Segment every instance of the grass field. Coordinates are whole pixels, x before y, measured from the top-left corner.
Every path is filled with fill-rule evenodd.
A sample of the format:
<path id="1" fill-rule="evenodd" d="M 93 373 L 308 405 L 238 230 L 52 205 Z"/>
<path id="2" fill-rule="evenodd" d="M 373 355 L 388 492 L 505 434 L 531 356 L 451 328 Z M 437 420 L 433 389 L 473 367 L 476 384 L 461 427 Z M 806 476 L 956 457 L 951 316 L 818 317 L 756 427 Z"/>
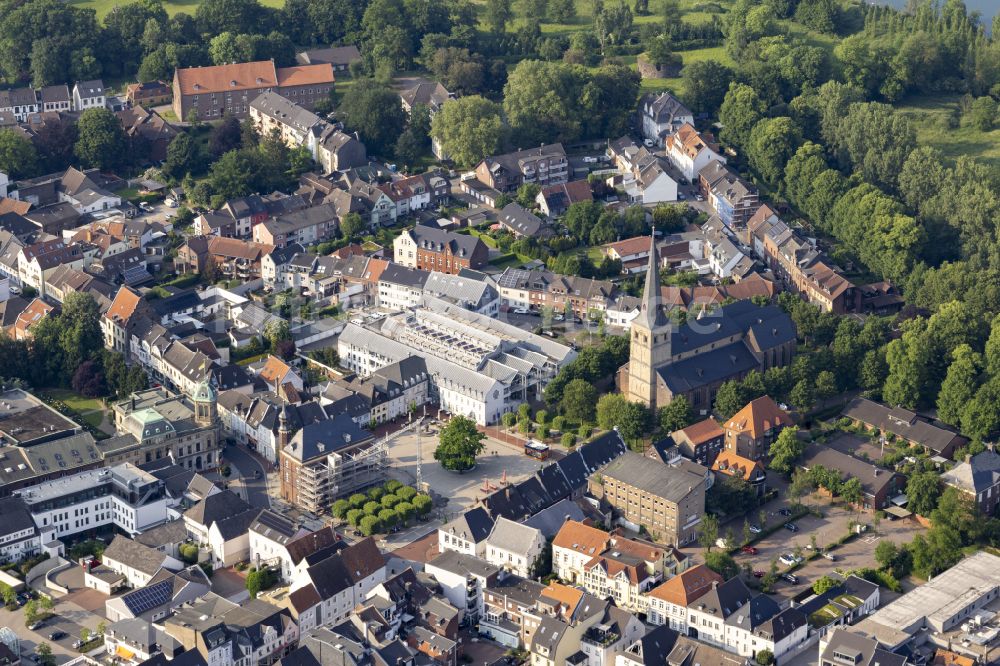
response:
<path id="1" fill-rule="evenodd" d="M 51 389 L 47 391 L 53 398 L 61 401 L 71 408 L 82 413 L 97 410 L 102 410 L 103 406 L 100 400 L 95 398 L 86 398 L 70 390 L 58 389 Z"/>
<path id="2" fill-rule="evenodd" d="M 959 96 L 939 96 L 908 99 L 896 105 L 897 110 L 908 118 L 917 131 L 918 143 L 937 149 L 949 160 L 955 160 L 960 156 L 969 156 L 993 165 L 1000 166 L 1000 127 L 987 132 L 982 132 L 963 120 L 959 127 L 952 129 L 947 126 L 947 119 L 958 108 Z"/>

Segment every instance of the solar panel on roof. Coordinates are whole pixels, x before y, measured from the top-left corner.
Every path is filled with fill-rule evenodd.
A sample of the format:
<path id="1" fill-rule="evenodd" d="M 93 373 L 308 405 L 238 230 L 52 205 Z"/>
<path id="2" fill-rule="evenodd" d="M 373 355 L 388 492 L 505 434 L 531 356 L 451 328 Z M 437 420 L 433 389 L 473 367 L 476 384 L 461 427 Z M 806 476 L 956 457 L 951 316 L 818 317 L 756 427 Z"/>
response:
<path id="1" fill-rule="evenodd" d="M 134 591 L 121 598 L 132 613 L 137 616 L 158 606 L 165 604 L 170 600 L 172 591 L 173 584 L 171 578 L 157 583 Z"/>

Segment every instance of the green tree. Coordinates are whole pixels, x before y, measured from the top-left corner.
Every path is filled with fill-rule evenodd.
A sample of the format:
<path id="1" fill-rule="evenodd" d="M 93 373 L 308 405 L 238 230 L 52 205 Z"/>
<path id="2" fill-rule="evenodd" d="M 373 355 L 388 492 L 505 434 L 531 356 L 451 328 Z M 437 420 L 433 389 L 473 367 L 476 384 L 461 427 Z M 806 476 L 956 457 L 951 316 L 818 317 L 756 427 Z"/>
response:
<path id="1" fill-rule="evenodd" d="M 203 159 L 200 148 L 200 143 L 193 140 L 188 132 L 180 132 L 170 143 L 167 148 L 166 159 L 162 168 L 165 174 L 177 181 L 190 173 L 198 173 Z"/>
<path id="2" fill-rule="evenodd" d="M 37 174 L 38 166 L 38 153 L 31 141 L 21 134 L 9 129 L 2 129 L 0 133 L 0 171 L 8 175 L 11 180 L 33 176 Z"/>
<path id="3" fill-rule="evenodd" d="M 365 511 L 359 508 L 355 508 L 348 511 L 346 515 L 347 521 L 350 526 L 357 528 L 361 519 L 368 515 Z"/>
<path id="4" fill-rule="evenodd" d="M 2 597 L 4 604 L 9 608 L 16 607 L 17 599 L 17 594 L 11 586 L 4 583 L 0 583 L 0 597 Z"/>
<path id="5" fill-rule="evenodd" d="M 686 93 L 685 100 L 692 111 L 713 114 L 717 113 L 725 98 L 730 85 L 735 80 L 735 74 L 732 69 L 715 60 L 704 60 L 690 63 L 684 66 L 682 71 L 683 89 Z"/>
<path id="6" fill-rule="evenodd" d="M 723 419 L 727 419 L 740 410 L 749 401 L 740 382 L 735 380 L 730 380 L 723 383 L 719 388 L 717 392 L 714 407 L 715 412 Z"/>
<path id="7" fill-rule="evenodd" d="M 428 495 L 421 493 L 413 497 L 412 503 L 418 515 L 425 516 L 430 513 L 430 512 L 433 507 L 433 501 Z"/>
<path id="8" fill-rule="evenodd" d="M 366 515 L 359 522 L 358 527 L 365 537 L 371 536 L 380 531 L 380 522 L 378 516 Z"/>
<path id="9" fill-rule="evenodd" d="M 259 593 L 272 587 L 277 581 L 274 573 L 269 567 L 263 567 L 259 568 L 251 568 L 246 577 L 246 588 L 250 594 L 251 598 L 256 598 Z"/>
<path id="10" fill-rule="evenodd" d="M 745 150 L 751 165 L 768 183 L 779 184 L 784 176 L 786 166 L 795 154 L 801 142 L 801 130 L 789 116 L 769 119 L 763 119 L 753 125 L 748 135 Z M 735 114 L 734 109 L 729 110 Z"/>
<path id="11" fill-rule="evenodd" d="M 690 403 L 685 396 L 681 395 L 674 398 L 668 405 L 661 407 L 658 411 L 658 420 L 661 430 L 666 433 L 673 432 L 684 428 L 694 422 L 694 415 Z"/>
<path id="12" fill-rule="evenodd" d="M 40 659 L 40 663 L 46 666 L 55 666 L 56 661 L 51 648 L 48 643 L 42 642 L 35 647 L 35 652 Z"/>
<path id="13" fill-rule="evenodd" d="M 535 199 L 542 188 L 537 183 L 524 183 L 517 189 L 517 202 L 524 208 L 530 210 L 536 206 Z"/>
<path id="14" fill-rule="evenodd" d="M 648 410 L 641 404 L 629 401 L 620 394 L 605 394 L 597 401 L 596 414 L 597 422 L 600 427 L 607 430 L 616 429 L 625 440 L 635 440 L 641 437 L 647 428 L 648 422 Z"/>
<path id="15" fill-rule="evenodd" d="M 194 564 L 198 562 L 199 550 L 197 545 L 193 543 L 187 543 L 179 545 L 179 553 L 183 561 L 190 564 Z"/>
<path id="16" fill-rule="evenodd" d="M 848 504 L 856 506 L 860 512 L 861 508 L 861 504 L 864 498 L 864 492 L 859 479 L 853 477 L 848 479 L 840 484 L 839 493 Z"/>
<path id="17" fill-rule="evenodd" d="M 934 472 L 919 472 L 910 477 L 906 486 L 906 494 L 909 501 L 908 506 L 909 510 L 921 516 L 930 516 L 937 506 L 941 493 L 941 483 L 938 474 Z"/>
<path id="18" fill-rule="evenodd" d="M 514 16 L 512 4 L 512 0 L 488 0 L 485 11 L 485 19 L 488 29 L 495 34 L 500 34 L 505 32 L 508 24 L 512 21 Z"/>
<path id="19" fill-rule="evenodd" d="M 367 495 L 362 493 L 353 493 L 348 499 L 351 508 L 356 509 L 361 509 L 369 499 Z"/>
<path id="20" fill-rule="evenodd" d="M 796 429 L 791 427 L 784 428 L 771 446 L 770 451 L 771 458 L 769 468 L 784 474 L 790 474 L 794 468 L 795 463 L 804 451 L 804 443 L 800 440 Z"/>
<path id="21" fill-rule="evenodd" d="M 564 388 L 560 405 L 561 410 L 565 416 L 571 419 L 590 423 L 594 420 L 597 401 L 597 390 L 592 384 L 583 379 L 572 379 Z"/>
<path id="22" fill-rule="evenodd" d="M 956 426 L 961 425 L 961 416 L 966 407 L 974 398 L 979 385 L 980 372 L 984 364 L 982 356 L 976 352 L 967 344 L 961 344 L 952 351 L 953 360 L 949 366 L 937 397 L 938 417 L 946 423 Z"/>
<path id="23" fill-rule="evenodd" d="M 894 542 L 886 539 L 881 539 L 876 547 L 874 554 L 876 561 L 882 569 L 890 569 L 898 556 L 899 548 Z"/>
<path id="24" fill-rule="evenodd" d="M 734 560 L 731 555 L 724 551 L 713 551 L 705 554 L 705 565 L 710 569 L 721 575 L 726 581 L 732 578 L 739 574 L 739 567 Z"/>
<path id="25" fill-rule="evenodd" d="M 350 505 L 346 499 L 338 499 L 332 504 L 331 511 L 332 516 L 339 520 L 343 520 L 350 509 Z"/>
<path id="26" fill-rule="evenodd" d="M 496 153 L 502 143 L 504 135 L 504 128 L 499 105 L 478 95 L 471 95 L 446 102 L 432 120 L 431 133 L 440 143 L 449 156 L 460 166 L 470 166 L 477 163 L 486 156 Z"/>
<path id="27" fill-rule="evenodd" d="M 970 116 L 972 125 L 980 131 L 985 132 L 992 130 L 996 121 L 997 113 L 997 103 L 991 96 L 983 96 L 976 99 L 972 104 L 970 108 Z"/>
<path id="28" fill-rule="evenodd" d="M 834 578 L 825 575 L 814 581 L 812 588 L 814 593 L 818 595 L 838 586 L 842 583 Z"/>
<path id="29" fill-rule="evenodd" d="M 748 147 L 752 129 L 763 118 L 766 111 L 766 105 L 755 90 L 749 85 L 738 83 L 731 83 L 719 111 L 719 119 L 723 126 L 720 136 L 725 142 L 743 149 Z"/>
<path id="30" fill-rule="evenodd" d="M 797 410 L 804 413 L 810 410 L 815 402 L 815 397 L 813 383 L 808 379 L 802 379 L 795 384 L 790 393 L 789 397 L 792 404 Z"/>
<path id="31" fill-rule="evenodd" d="M 343 216 L 340 222 L 340 231 L 344 238 L 349 239 L 354 239 L 358 237 L 367 229 L 367 225 L 364 219 L 357 212 L 350 212 Z"/>
<path id="32" fill-rule="evenodd" d="M 110 110 L 102 108 L 92 108 L 83 112 L 77 122 L 78 136 L 74 149 L 76 156 L 87 166 L 110 170 L 123 164 L 127 155 L 127 140 L 119 120 Z"/>
<path id="33" fill-rule="evenodd" d="M 775 662 L 775 660 L 773 652 L 765 648 L 764 649 L 758 650 L 754 656 L 754 662 L 760 666 L 769 666 Z"/>
<path id="34" fill-rule="evenodd" d="M 815 395 L 816 399 L 822 401 L 833 397 L 839 393 L 836 378 L 834 373 L 828 370 L 823 370 L 817 374 L 815 382 Z"/>
<path id="35" fill-rule="evenodd" d="M 470 469 L 474 466 L 476 457 L 481 454 L 485 447 L 483 442 L 485 435 L 477 430 L 475 422 L 465 416 L 454 416 L 441 431 L 438 445 L 434 452 L 434 458 L 446 469 L 454 471 L 462 471 Z"/>
<path id="36" fill-rule="evenodd" d="M 719 530 L 719 525 L 718 518 L 710 513 L 702 515 L 701 528 L 698 535 L 699 542 L 706 551 L 706 553 L 710 553 L 718 538 Z"/>
<path id="37" fill-rule="evenodd" d="M 397 520 L 400 525 L 406 525 L 413 516 L 415 512 L 415 508 L 414 505 L 406 501 L 401 501 L 393 507 L 393 509 L 397 516 Z"/>
<path id="38" fill-rule="evenodd" d="M 359 80 L 351 87 L 351 93 L 342 99 L 339 114 L 348 127 L 357 131 L 371 153 L 378 155 L 388 155 L 405 128 L 406 118 L 398 94 L 387 87 L 372 80 Z"/>

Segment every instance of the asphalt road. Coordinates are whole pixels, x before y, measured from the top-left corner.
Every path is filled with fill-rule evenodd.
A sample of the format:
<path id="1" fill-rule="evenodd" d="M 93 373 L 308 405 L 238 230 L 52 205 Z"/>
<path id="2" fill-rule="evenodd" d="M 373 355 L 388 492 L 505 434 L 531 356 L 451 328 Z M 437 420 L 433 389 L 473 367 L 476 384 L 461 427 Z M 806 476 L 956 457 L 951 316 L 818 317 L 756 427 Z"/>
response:
<path id="1" fill-rule="evenodd" d="M 267 493 L 266 478 L 266 471 L 256 459 L 240 446 L 231 445 L 226 447 L 223 454 L 226 461 L 238 470 L 241 478 L 240 483 L 246 488 L 248 501 L 252 506 L 262 508 L 271 508 L 270 499 Z M 255 479 L 255 472 L 259 473 L 259 477 Z"/>

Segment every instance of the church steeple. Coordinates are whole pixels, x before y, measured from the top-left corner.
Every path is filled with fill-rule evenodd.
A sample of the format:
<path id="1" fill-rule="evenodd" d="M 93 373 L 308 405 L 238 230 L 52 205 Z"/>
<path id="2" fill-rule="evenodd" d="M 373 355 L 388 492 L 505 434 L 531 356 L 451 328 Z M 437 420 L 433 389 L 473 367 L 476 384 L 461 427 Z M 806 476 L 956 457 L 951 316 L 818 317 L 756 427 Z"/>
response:
<path id="1" fill-rule="evenodd" d="M 633 323 L 637 322 L 648 329 L 654 330 L 664 325 L 667 321 L 659 306 L 661 292 L 658 265 L 658 255 L 655 236 L 655 227 L 653 227 L 651 235 L 651 244 L 649 254 L 649 259 L 644 288 L 640 305 L 640 311 Z"/>
<path id="2" fill-rule="evenodd" d="M 630 323 L 630 357 L 628 367 L 628 381 L 626 393 L 629 400 L 644 404 L 652 409 L 656 408 L 660 382 L 657 370 L 670 360 L 671 329 L 669 320 L 660 308 L 660 283 L 658 265 L 659 259 L 656 244 L 654 227 L 651 242 L 646 278 L 638 316 Z"/>

